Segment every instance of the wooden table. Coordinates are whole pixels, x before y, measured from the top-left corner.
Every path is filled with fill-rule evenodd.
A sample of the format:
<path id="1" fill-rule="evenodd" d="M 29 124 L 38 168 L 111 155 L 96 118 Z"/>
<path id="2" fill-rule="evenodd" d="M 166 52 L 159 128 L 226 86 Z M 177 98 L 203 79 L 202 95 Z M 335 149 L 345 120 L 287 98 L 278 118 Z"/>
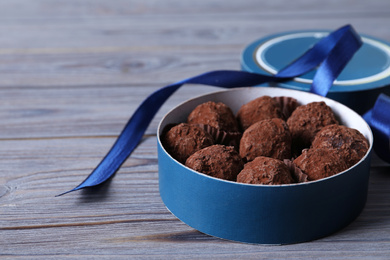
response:
<path id="1" fill-rule="evenodd" d="M 177 104 L 195 95 L 216 90 L 207 86 L 184 87 L 172 96 L 154 119 L 138 148 L 109 183 L 94 191 L 79 191 L 60 197 L 56 195 L 74 187 L 88 175 L 106 153 L 140 102 L 154 90 L 182 79 L 215 69 L 240 69 L 240 55 L 245 46 L 257 39 L 273 33 L 301 29 L 335 29 L 350 22 L 358 32 L 390 41 L 390 2 L 381 0 L 333 1 L 259 1 L 251 0 L 233 1 L 211 0 L 186 1 L 172 0 L 157 1 L 145 0 L 86 1 L 64 0 L 59 1 L 39 0 L 4 0 L 0 4 L 0 257 L 37 259 L 48 258 L 141 258 L 160 259 L 217 258 L 330 259 L 390 259 L 390 166 L 373 157 L 367 204 L 363 212 L 351 225 L 328 237 L 307 243 L 281 246 L 250 245 L 222 240 L 202 234 L 176 219 L 165 207 L 159 196 L 156 142 L 156 127 L 163 115 Z"/>

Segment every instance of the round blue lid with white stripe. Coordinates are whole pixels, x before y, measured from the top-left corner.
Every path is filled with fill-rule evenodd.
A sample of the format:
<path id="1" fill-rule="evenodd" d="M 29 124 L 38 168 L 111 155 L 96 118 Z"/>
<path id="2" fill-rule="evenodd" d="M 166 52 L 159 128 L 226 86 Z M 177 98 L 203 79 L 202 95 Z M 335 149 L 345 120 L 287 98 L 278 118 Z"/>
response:
<path id="1" fill-rule="evenodd" d="M 247 71 L 262 73 L 274 74 L 295 59 L 300 56 L 320 39 L 328 34 L 328 32 L 310 31 L 296 31 L 269 36 L 258 40 L 249 45 L 244 51 L 242 57 L 242 68 Z M 385 41 L 362 35 L 363 45 L 348 64 L 335 82 L 331 91 L 353 91 L 378 87 L 390 84 L 390 44 Z M 312 71 L 288 83 L 303 89 L 309 89 L 314 75 L 316 71 Z"/>

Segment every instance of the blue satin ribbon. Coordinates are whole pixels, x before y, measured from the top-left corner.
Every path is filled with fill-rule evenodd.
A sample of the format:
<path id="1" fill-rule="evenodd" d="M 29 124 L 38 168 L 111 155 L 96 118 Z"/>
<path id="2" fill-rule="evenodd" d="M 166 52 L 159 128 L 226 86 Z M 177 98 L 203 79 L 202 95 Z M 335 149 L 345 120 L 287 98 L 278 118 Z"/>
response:
<path id="1" fill-rule="evenodd" d="M 231 88 L 253 86 L 259 85 L 268 82 L 280 82 L 292 79 L 315 69 L 320 65 L 314 77 L 311 92 L 325 96 L 335 80 L 344 67 L 363 43 L 350 24 L 346 25 L 324 37 L 305 53 L 289 65 L 280 71 L 275 75 L 265 75 L 241 71 L 212 71 L 168 85 L 156 91 L 144 100 L 134 113 L 126 125 L 111 149 L 100 163 L 86 179 L 75 188 L 63 193 L 57 196 L 88 187 L 92 187 L 101 184 L 110 178 L 121 166 L 137 146 L 151 121 L 159 109 L 168 98 L 179 88 L 185 84 L 199 84 L 208 85 L 225 88 Z"/>
<path id="2" fill-rule="evenodd" d="M 390 163 L 390 97 L 384 94 L 380 94 L 375 103 L 373 108 L 363 115 L 363 117 L 370 126 L 373 133 L 374 139 L 374 149 L 377 155 L 383 160 Z"/>

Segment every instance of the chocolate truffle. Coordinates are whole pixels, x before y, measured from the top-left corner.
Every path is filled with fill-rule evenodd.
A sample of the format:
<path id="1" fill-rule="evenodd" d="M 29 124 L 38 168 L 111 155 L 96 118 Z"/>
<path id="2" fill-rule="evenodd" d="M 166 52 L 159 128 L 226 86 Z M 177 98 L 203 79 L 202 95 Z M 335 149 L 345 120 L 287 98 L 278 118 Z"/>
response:
<path id="1" fill-rule="evenodd" d="M 263 156 L 275 158 L 281 160 L 291 158 L 291 148 L 292 138 L 286 122 L 278 118 L 274 118 L 272 119 L 266 119 L 255 123 L 245 130 L 241 139 L 240 142 L 239 152 L 241 157 L 247 161 L 250 161 L 259 156 Z"/>
<path id="2" fill-rule="evenodd" d="M 302 154 L 292 162 L 298 167 L 308 176 L 308 180 L 316 180 L 331 176 L 342 171 L 347 170 L 348 166 L 342 157 L 337 151 L 336 149 L 313 148 L 303 150 Z"/>
<path id="3" fill-rule="evenodd" d="M 318 131 L 320 131 L 324 126 L 332 124 L 339 124 L 331 108 L 324 103 L 326 102 L 313 102 L 308 104 L 297 107 L 288 119 L 287 121 L 293 140 L 293 145 L 300 150 L 303 148 L 308 148 L 313 140 Z"/>
<path id="4" fill-rule="evenodd" d="M 330 125 L 324 127 L 318 132 L 313 141 L 312 146 L 314 148 L 318 148 L 337 149 L 346 162 L 349 167 L 357 163 L 367 153 L 369 146 L 367 139 L 357 130 L 341 125 Z"/>
<path id="5" fill-rule="evenodd" d="M 254 184 L 266 184 L 273 185 L 284 184 L 288 184 L 293 183 L 293 179 L 291 175 L 290 171 L 286 164 L 279 160 L 272 158 L 260 156 L 260 157 L 255 158 L 252 162 L 246 163 L 242 171 L 238 174 L 237 178 L 237 182 L 243 183 Z"/>
<path id="6" fill-rule="evenodd" d="M 237 114 L 237 119 L 242 131 L 246 130 L 249 126 L 259 121 L 266 119 L 277 118 L 282 118 L 283 120 L 283 115 L 279 103 L 274 99 L 269 96 L 262 96 L 251 101 L 241 106 Z"/>
<path id="7" fill-rule="evenodd" d="M 201 149 L 214 144 L 212 136 L 203 129 L 197 126 L 184 123 L 182 123 L 173 127 L 166 132 L 162 138 L 162 142 L 165 148 L 171 156 L 179 161 L 179 162 L 184 163 L 189 156 L 195 152 Z"/>
<path id="8" fill-rule="evenodd" d="M 196 171 L 218 178 L 227 180 L 236 181 L 237 175 L 243 168 L 244 164 L 238 153 L 234 148 L 230 146 L 218 145 L 213 145 L 200 150 L 191 155 L 186 161 L 185 165 L 190 168 Z"/>
<path id="9" fill-rule="evenodd" d="M 204 125 L 208 125 L 222 131 L 233 132 L 238 132 L 238 124 L 234 115 L 230 108 L 222 102 L 217 103 L 210 101 L 205 103 L 198 105 L 189 115 L 187 119 L 187 123 L 192 124 Z"/>

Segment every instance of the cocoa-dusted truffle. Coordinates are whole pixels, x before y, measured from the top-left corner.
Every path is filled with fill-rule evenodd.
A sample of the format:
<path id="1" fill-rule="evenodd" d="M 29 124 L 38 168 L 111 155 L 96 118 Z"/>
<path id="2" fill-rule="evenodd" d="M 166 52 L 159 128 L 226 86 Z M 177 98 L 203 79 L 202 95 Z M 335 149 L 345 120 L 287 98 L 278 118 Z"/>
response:
<path id="1" fill-rule="evenodd" d="M 319 131 L 313 140 L 312 147 L 316 148 L 337 149 L 340 154 L 344 159 L 349 167 L 357 163 L 368 152 L 369 146 L 367 139 L 357 130 L 341 125 L 330 125 L 326 126 Z"/>
<path id="2" fill-rule="evenodd" d="M 286 122 L 278 118 L 271 119 L 266 119 L 255 123 L 245 130 L 241 139 L 240 142 L 239 152 L 241 157 L 247 161 L 250 161 L 259 156 L 263 156 L 275 158 L 281 160 L 291 158 L 291 144 L 292 142 L 291 135 Z"/>
<path id="3" fill-rule="evenodd" d="M 249 126 L 257 122 L 265 119 L 278 118 L 283 118 L 282 110 L 278 102 L 274 99 L 269 96 L 262 96 L 255 99 L 241 106 L 237 114 L 237 119 L 242 131 L 246 130 Z"/>
<path id="4" fill-rule="evenodd" d="M 186 161 L 185 165 L 190 168 L 196 171 L 218 178 L 228 180 L 235 181 L 238 173 L 242 170 L 244 164 L 237 151 L 231 146 L 217 145 L 213 145 L 200 150 L 191 155 Z"/>
<path id="5" fill-rule="evenodd" d="M 174 126 L 165 133 L 162 138 L 162 142 L 169 154 L 180 162 L 185 163 L 186 159 L 192 154 L 197 151 L 201 149 L 214 144 L 212 136 L 203 129 L 197 126 L 184 123 Z"/>
<path id="6" fill-rule="evenodd" d="M 191 124 L 208 125 L 222 131 L 231 132 L 238 132 L 238 124 L 235 117 L 233 113 L 229 107 L 223 103 L 219 102 L 218 103 L 211 101 L 198 105 L 189 115 L 187 119 L 187 123 Z"/>
<path id="7" fill-rule="evenodd" d="M 308 180 L 316 180 L 331 176 L 335 174 L 343 171 L 349 168 L 347 164 L 339 153 L 336 149 L 313 148 L 303 150 L 302 154 L 292 162 L 303 171 L 308 176 Z"/>
<path id="8" fill-rule="evenodd" d="M 243 183 L 254 184 L 266 184 L 273 185 L 284 184 L 288 184 L 293 183 L 293 179 L 291 175 L 290 171 L 286 164 L 279 160 L 272 158 L 260 156 L 260 157 L 255 158 L 252 162 L 246 163 L 242 171 L 238 174 L 237 178 L 237 182 Z"/>
<path id="9" fill-rule="evenodd" d="M 299 147 L 299 149 L 311 147 L 310 146 L 311 143 L 318 131 L 320 131 L 324 126 L 332 124 L 339 124 L 331 108 L 324 103 L 326 102 L 313 102 L 308 104 L 297 107 L 288 119 L 287 122 L 293 139 L 293 143 L 295 147 Z"/>

